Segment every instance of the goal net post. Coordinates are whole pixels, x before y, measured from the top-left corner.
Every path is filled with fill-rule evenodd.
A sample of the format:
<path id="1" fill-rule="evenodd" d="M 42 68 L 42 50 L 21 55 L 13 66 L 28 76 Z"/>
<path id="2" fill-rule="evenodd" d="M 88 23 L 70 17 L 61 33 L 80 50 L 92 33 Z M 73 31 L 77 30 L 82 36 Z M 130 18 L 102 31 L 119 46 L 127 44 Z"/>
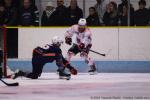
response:
<path id="1" fill-rule="evenodd" d="M 7 64 L 7 59 L 8 61 L 7 56 L 7 28 L 5 27 L 0 27 L 0 77 L 9 78 L 10 78 L 10 77 L 12 73 L 11 74 L 10 69 Z"/>

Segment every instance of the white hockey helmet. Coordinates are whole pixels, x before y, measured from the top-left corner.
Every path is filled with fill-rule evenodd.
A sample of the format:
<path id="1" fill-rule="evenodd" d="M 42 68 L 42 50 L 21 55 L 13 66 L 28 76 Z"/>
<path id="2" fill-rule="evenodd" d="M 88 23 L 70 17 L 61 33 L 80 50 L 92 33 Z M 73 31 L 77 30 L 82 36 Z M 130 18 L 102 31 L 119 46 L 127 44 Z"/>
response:
<path id="1" fill-rule="evenodd" d="M 55 44 L 62 44 L 63 42 L 63 41 L 60 37 L 56 36 L 55 35 L 52 39 L 52 43 Z"/>
<path id="2" fill-rule="evenodd" d="M 78 22 L 78 25 L 82 26 L 86 26 L 87 23 L 85 18 L 80 18 Z"/>

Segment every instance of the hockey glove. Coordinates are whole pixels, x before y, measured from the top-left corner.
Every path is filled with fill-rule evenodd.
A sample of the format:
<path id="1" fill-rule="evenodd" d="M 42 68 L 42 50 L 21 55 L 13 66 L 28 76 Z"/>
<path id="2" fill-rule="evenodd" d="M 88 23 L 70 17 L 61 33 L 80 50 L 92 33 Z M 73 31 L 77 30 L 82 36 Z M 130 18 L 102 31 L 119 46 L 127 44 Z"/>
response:
<path id="1" fill-rule="evenodd" d="M 73 44 L 72 43 L 72 39 L 67 37 L 65 39 L 65 43 L 69 45 Z"/>
<path id="2" fill-rule="evenodd" d="M 82 46 L 81 52 L 80 54 L 81 58 L 83 56 L 87 56 L 92 45 L 93 44 L 89 44 L 85 47 L 86 46 Z M 80 46 L 80 48 L 81 48 L 81 47 Z"/>
<path id="3" fill-rule="evenodd" d="M 80 50 L 83 50 L 85 48 L 85 44 L 84 43 L 80 43 L 79 46 Z"/>
<path id="4" fill-rule="evenodd" d="M 73 75 L 77 75 L 77 71 L 73 66 L 70 70 L 71 74 Z"/>
<path id="5" fill-rule="evenodd" d="M 74 67 L 69 64 L 66 65 L 66 66 L 69 70 L 72 75 L 77 75 L 77 71 Z"/>
<path id="6" fill-rule="evenodd" d="M 89 49 L 92 47 L 92 44 L 88 44 L 86 48 Z"/>

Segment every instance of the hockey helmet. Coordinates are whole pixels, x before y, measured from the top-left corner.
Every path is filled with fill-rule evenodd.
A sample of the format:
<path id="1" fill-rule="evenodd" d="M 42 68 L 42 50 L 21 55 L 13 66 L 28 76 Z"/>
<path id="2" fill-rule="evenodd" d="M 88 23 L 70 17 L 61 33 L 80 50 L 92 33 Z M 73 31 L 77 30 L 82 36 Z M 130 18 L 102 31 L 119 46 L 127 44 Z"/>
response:
<path id="1" fill-rule="evenodd" d="M 63 42 L 63 41 L 60 37 L 56 36 L 55 35 L 52 39 L 52 43 L 55 44 L 62 44 Z"/>
<path id="2" fill-rule="evenodd" d="M 86 19 L 82 18 L 80 18 L 78 22 L 78 25 L 82 26 L 86 26 L 87 22 L 86 23 Z"/>

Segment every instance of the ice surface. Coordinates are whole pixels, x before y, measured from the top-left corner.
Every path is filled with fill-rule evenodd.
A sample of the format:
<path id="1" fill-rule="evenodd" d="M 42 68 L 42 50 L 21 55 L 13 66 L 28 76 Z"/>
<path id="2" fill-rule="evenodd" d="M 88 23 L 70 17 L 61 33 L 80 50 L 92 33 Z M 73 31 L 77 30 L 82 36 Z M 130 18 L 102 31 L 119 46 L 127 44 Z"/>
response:
<path id="1" fill-rule="evenodd" d="M 28 79 L 23 77 L 15 80 L 9 79 L 4 79 L 5 81 L 9 83 L 14 82 L 19 82 L 20 85 L 17 87 L 9 87 L 5 86 L 1 81 L 0 83 L 0 100 L 150 100 L 150 74 L 148 73 L 100 73 L 96 75 L 90 75 L 87 73 L 80 73 L 76 76 L 72 76 L 71 80 L 62 80 L 58 79 L 58 75 L 55 73 L 43 73 L 39 79 L 34 79 L 36 80 Z"/>

